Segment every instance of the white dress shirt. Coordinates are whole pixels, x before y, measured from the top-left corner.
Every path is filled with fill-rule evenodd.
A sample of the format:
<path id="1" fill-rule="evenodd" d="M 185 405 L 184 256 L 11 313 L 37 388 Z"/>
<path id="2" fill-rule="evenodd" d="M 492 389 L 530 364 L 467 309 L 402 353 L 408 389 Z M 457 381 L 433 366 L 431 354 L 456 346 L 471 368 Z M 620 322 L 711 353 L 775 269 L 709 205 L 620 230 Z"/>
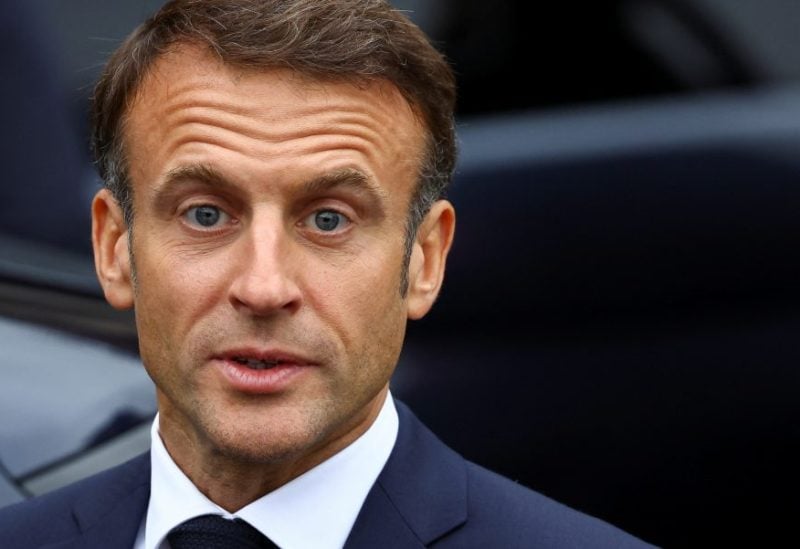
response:
<path id="1" fill-rule="evenodd" d="M 305 473 L 232 514 L 219 507 L 199 491 L 178 467 L 168 453 L 158 433 L 158 415 L 153 423 L 151 457 L 151 490 L 148 508 L 133 549 L 170 549 L 166 537 L 170 529 L 187 520 L 204 514 L 217 514 L 227 518 L 241 518 L 264 534 L 282 549 L 337 549 L 343 547 L 367 495 L 383 468 L 394 446 L 398 430 L 398 416 L 390 393 L 374 422 L 363 435 L 338 453 Z"/>

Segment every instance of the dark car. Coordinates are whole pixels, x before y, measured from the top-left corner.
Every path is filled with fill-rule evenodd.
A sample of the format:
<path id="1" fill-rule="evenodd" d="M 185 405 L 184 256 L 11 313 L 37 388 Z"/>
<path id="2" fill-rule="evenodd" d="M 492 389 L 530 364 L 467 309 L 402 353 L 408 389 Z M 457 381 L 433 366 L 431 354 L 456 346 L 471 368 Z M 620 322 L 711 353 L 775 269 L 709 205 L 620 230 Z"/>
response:
<path id="1" fill-rule="evenodd" d="M 115 313 L 103 300 L 89 258 L 39 243 L 0 235 L 0 400 L 0 506 L 51 490 L 128 459 L 149 448 L 149 427 L 155 412 L 154 389 L 135 353 L 135 332 L 132 316 Z"/>

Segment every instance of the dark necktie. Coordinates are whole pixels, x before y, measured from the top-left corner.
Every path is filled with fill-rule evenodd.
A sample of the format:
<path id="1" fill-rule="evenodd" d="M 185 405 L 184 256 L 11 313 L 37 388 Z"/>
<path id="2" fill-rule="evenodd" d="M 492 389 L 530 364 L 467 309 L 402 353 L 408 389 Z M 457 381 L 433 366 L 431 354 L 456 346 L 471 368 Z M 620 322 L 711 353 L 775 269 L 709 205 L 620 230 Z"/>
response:
<path id="1" fill-rule="evenodd" d="M 275 544 L 248 523 L 240 519 L 229 520 L 217 515 L 204 515 L 187 521 L 172 529 L 166 537 L 172 549 L 280 549 Z"/>

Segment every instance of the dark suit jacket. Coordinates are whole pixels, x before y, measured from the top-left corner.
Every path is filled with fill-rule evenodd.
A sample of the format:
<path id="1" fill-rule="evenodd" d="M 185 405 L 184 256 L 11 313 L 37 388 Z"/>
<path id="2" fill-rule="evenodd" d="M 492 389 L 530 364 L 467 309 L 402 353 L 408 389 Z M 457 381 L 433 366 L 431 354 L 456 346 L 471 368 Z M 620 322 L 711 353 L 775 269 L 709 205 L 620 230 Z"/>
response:
<path id="1" fill-rule="evenodd" d="M 347 548 L 379 549 L 436 547 L 441 548 L 639 548 L 647 545 L 607 524 L 579 513 L 467 461 L 444 445 L 404 406 L 398 402 L 400 425 L 397 442 L 387 464 L 369 493 L 346 544 Z M 0 547 L 7 549 L 45 548 L 50 549 L 129 549 L 133 543 L 146 509 L 149 497 L 150 457 L 147 453 L 122 465 L 50 494 L 0 510 Z"/>

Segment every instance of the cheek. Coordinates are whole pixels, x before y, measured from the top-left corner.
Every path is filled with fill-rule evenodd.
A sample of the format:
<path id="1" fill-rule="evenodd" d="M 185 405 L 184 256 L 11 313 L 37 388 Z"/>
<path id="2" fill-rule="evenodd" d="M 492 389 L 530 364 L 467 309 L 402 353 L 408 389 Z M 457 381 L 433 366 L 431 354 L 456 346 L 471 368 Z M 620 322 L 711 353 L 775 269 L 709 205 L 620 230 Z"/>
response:
<path id="1" fill-rule="evenodd" d="M 405 325 L 404 301 L 400 293 L 402 258 L 394 254 L 365 254 L 352 262 L 346 276 L 337 286 L 339 295 L 337 308 L 341 319 L 346 322 L 353 338 L 358 338 L 357 346 L 365 348 L 374 345 L 385 347 L 392 347 L 391 340 L 396 339 L 399 332 L 401 338 Z"/>
<path id="2" fill-rule="evenodd" d="M 178 246 L 167 246 L 157 247 L 153 246 L 151 252 L 141 263 L 137 254 L 137 272 L 142 283 L 141 287 L 147 289 L 147 298 L 151 301 L 150 305 L 162 309 L 179 303 L 181 307 L 173 311 L 177 313 L 201 303 L 215 294 L 225 274 L 225 267 L 229 262 L 217 251 L 188 251 Z M 192 297 L 187 300 L 187 295 Z"/>
<path id="3" fill-rule="evenodd" d="M 335 294 L 342 310 L 370 315 L 372 311 L 378 312 L 396 301 L 400 296 L 402 260 L 402 248 L 397 245 L 397 251 L 388 248 L 384 242 L 382 246 L 363 246 L 357 253 L 349 254 L 338 261 L 326 265 L 322 268 L 324 283 Z"/>
<path id="4" fill-rule="evenodd" d="M 169 251 L 158 254 L 159 248 L 152 247 L 150 254 L 136 254 L 137 287 L 135 308 L 142 352 L 157 353 L 160 359 L 174 355 L 186 342 L 186 337 L 203 313 L 218 296 L 219 269 L 212 260 L 205 260 L 201 257 L 188 258 L 179 252 Z M 141 249 L 149 249 L 144 244 Z"/>

